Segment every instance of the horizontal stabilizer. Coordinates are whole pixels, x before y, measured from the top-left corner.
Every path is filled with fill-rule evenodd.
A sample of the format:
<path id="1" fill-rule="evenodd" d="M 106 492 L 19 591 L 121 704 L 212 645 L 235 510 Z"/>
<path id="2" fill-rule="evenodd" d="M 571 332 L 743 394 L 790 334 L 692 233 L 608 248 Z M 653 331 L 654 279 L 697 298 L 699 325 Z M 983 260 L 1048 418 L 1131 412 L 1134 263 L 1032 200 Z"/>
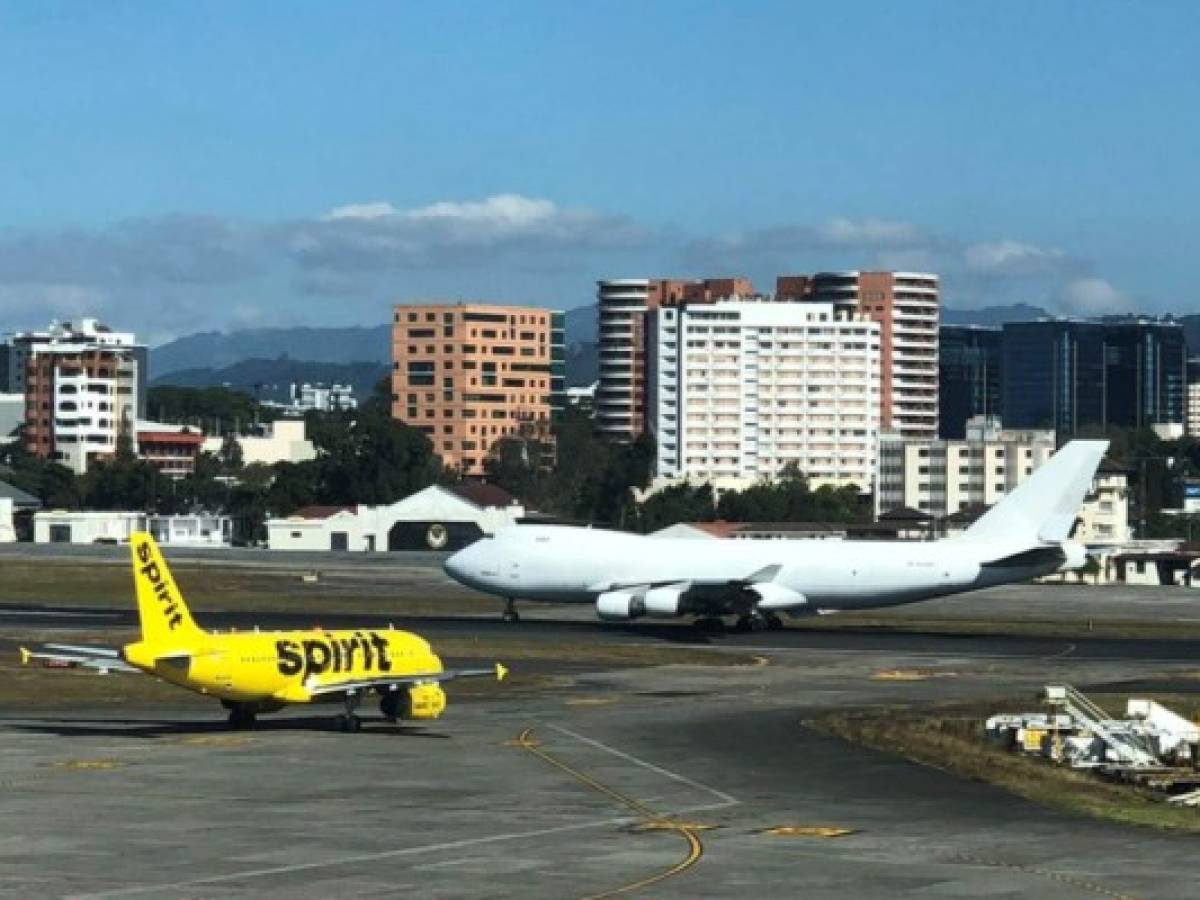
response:
<path id="1" fill-rule="evenodd" d="M 1008 555 L 981 563 L 986 568 L 1005 568 L 1042 567 L 1046 565 L 1059 565 L 1067 559 L 1060 545 L 1044 547 L 1039 547 Z"/>

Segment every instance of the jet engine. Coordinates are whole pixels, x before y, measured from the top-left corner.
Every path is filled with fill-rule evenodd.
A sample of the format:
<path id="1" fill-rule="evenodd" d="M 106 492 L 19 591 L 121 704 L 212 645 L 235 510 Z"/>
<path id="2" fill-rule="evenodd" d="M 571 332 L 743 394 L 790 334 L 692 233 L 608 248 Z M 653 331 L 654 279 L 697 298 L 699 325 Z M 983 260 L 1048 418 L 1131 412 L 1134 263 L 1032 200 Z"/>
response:
<path id="1" fill-rule="evenodd" d="M 671 617 L 680 615 L 683 603 L 683 596 L 687 587 L 675 586 L 665 586 L 648 590 L 644 595 L 643 604 L 646 615 L 651 616 Z"/>
<path id="2" fill-rule="evenodd" d="M 765 611 L 772 610 L 793 609 L 807 605 L 807 598 L 802 594 L 774 582 L 757 582 L 747 586 L 747 590 L 758 596 L 757 609 Z"/>
<path id="3" fill-rule="evenodd" d="M 384 716 L 393 721 L 400 719 L 429 720 L 438 718 L 446 707 L 446 696 L 440 685 L 433 683 L 415 684 L 406 690 L 394 690 L 383 694 L 380 701 L 380 709 Z"/>
<path id="4" fill-rule="evenodd" d="M 617 621 L 633 619 L 645 614 L 645 605 L 641 598 L 630 592 L 609 591 L 599 594 L 596 603 L 597 613 L 600 618 L 607 621 Z"/>

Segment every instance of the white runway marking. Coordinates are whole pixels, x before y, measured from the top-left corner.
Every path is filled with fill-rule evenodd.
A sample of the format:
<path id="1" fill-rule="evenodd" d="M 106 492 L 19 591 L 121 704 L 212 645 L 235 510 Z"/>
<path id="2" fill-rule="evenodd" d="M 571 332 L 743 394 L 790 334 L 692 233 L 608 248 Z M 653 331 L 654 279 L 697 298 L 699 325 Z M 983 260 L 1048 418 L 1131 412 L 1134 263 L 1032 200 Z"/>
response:
<path id="1" fill-rule="evenodd" d="M 728 794 L 636 757 L 610 746 L 560 726 L 552 724 L 549 727 L 576 740 L 594 747 L 626 761 L 662 776 L 709 794 L 717 798 L 725 805 L 733 805 L 741 802 Z"/>

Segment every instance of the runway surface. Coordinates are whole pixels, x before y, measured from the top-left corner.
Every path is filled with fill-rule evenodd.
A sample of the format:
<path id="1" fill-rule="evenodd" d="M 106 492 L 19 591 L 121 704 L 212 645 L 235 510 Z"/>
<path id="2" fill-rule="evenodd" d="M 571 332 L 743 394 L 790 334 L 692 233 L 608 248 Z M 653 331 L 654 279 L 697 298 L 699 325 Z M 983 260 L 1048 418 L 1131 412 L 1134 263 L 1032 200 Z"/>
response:
<path id="1" fill-rule="evenodd" d="M 560 649 L 524 665 L 540 677 L 480 699 L 455 693 L 445 718 L 428 726 L 397 727 L 371 715 L 357 736 L 334 731 L 329 710 L 291 709 L 262 719 L 254 732 L 228 732 L 216 703 L 183 692 L 125 708 L 109 703 L 0 706 L 0 896 L 99 897 L 478 897 L 589 898 L 613 896 L 694 897 L 1192 897 L 1199 838 L 1126 827 L 1054 812 L 996 789 L 827 737 L 808 724 L 823 713 L 870 706 L 922 708 L 939 702 L 1033 695 L 1047 682 L 1186 690 L 1200 687 L 1200 639 L 1030 636 L 860 627 L 820 630 L 796 621 L 782 632 L 704 634 L 685 624 L 603 625 L 585 609 L 533 608 L 516 627 L 489 615 L 378 616 L 324 613 L 198 612 L 206 628 L 396 626 L 460 646 L 476 640 L 490 652 L 541 646 Z M 1122 617 L 1124 596 L 1021 588 L 933 608 L 934 617 L 1040 622 L 1051 612 Z M 0 586 L 0 651 L 11 651 L 16 634 L 118 636 L 136 626 L 132 607 L 4 602 Z M 1129 600 L 1143 619 L 1193 615 L 1190 595 L 1172 593 L 1164 603 L 1135 591 Z M 632 648 L 644 657 L 636 668 L 586 660 L 580 651 Z M 682 664 L 697 647 L 735 654 L 739 665 Z M 48 699 L 58 679 L 88 675 L 32 670 Z M 895 671 L 916 672 L 915 680 L 890 680 Z"/>
<path id="2" fill-rule="evenodd" d="M 202 627 L 221 630 L 278 629 L 380 627 L 390 626 L 415 631 L 430 639 L 472 637 L 520 643 L 559 639 L 629 644 L 723 647 L 756 652 L 785 652 L 799 650 L 822 650 L 852 652 L 900 652 L 938 656 L 984 658 L 992 656 L 1043 659 L 1062 655 L 1079 659 L 1148 660 L 1200 663 L 1200 640 L 1185 638 L 1034 637 L 1006 634 L 896 631 L 877 627 L 825 629 L 808 629 L 800 619 L 780 631 L 741 633 L 731 629 L 717 634 L 702 631 L 685 622 L 620 624 L 556 617 L 554 611 L 526 617 L 514 625 L 486 616 L 375 616 L 367 614 L 252 612 L 226 611 L 195 614 Z M 136 627 L 136 614 L 132 609 L 13 603 L 0 603 L 0 628 L 108 630 L 128 630 Z"/>

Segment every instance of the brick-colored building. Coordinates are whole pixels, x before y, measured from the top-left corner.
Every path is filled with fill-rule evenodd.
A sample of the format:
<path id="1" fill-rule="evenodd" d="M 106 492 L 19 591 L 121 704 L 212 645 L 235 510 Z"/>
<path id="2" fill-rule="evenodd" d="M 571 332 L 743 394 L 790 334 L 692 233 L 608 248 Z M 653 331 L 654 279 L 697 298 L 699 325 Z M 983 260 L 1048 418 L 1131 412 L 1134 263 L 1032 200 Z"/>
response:
<path id="1" fill-rule="evenodd" d="M 25 361 L 25 439 L 28 449 L 39 456 L 59 462 L 78 474 L 85 472 L 94 460 L 108 458 L 115 454 L 118 436 L 129 431 L 137 416 L 138 365 L 132 349 L 124 347 L 64 347 L 39 347 Z"/>
<path id="2" fill-rule="evenodd" d="M 181 478 L 194 473 L 196 460 L 205 442 L 204 432 L 185 426 L 168 425 L 154 422 L 138 421 L 136 431 L 136 451 L 139 458 L 153 465 L 163 474 L 173 478 Z"/>
<path id="3" fill-rule="evenodd" d="M 499 439 L 520 434 L 548 435 L 552 414 L 562 408 L 565 396 L 564 322 L 562 313 L 538 308 L 477 303 L 397 305 L 394 309 L 392 344 L 393 369 L 392 382 L 393 416 L 426 434 L 446 465 L 459 467 L 468 475 L 482 475 L 488 453 Z"/>

